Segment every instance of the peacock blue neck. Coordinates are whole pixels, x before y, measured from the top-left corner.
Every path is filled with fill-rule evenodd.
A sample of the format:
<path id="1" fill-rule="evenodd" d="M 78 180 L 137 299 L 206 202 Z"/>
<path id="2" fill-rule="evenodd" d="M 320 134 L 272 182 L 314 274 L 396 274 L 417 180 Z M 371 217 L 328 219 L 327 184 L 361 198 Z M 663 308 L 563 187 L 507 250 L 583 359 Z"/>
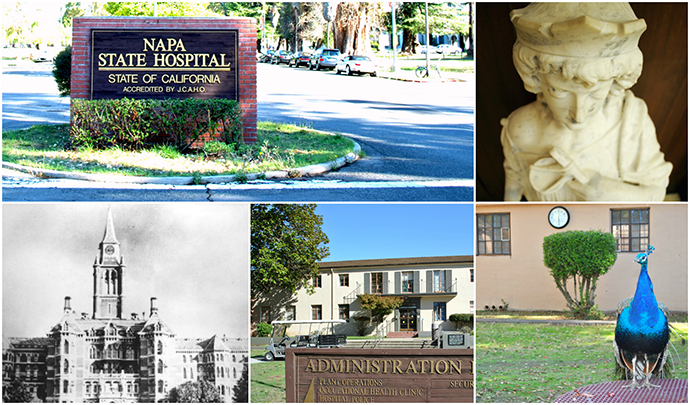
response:
<path id="1" fill-rule="evenodd" d="M 655 321 L 659 313 L 659 309 L 657 301 L 653 291 L 653 286 L 647 270 L 647 263 L 641 264 L 641 269 L 634 297 L 630 305 L 631 312 L 639 317 L 638 319 L 647 318 L 645 319 Z"/>

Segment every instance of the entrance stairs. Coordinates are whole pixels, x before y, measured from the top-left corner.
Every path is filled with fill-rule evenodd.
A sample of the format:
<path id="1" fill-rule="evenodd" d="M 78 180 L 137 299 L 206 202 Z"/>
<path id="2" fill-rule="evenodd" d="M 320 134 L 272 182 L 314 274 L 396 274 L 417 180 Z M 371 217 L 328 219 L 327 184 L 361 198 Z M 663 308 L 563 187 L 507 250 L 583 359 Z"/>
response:
<path id="1" fill-rule="evenodd" d="M 373 348 L 382 349 L 417 349 L 436 348 L 436 345 L 432 339 L 408 338 L 403 338 L 387 339 L 389 338 L 381 340 L 371 339 L 362 340 L 356 339 L 348 339 L 347 345 L 340 347 L 349 348 L 358 348 L 369 349 Z"/>

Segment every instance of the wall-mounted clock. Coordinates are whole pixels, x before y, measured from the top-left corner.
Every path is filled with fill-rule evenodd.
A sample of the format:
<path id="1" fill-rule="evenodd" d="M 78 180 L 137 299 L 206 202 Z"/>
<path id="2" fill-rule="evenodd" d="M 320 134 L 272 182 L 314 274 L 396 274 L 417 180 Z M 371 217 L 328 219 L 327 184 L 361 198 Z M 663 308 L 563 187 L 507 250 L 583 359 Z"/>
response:
<path id="1" fill-rule="evenodd" d="M 107 254 L 113 254 L 115 250 L 113 246 L 109 245 L 107 247 L 106 245 L 105 252 Z"/>
<path id="2" fill-rule="evenodd" d="M 570 215 L 567 209 L 561 206 L 558 206 L 551 209 L 548 216 L 548 219 L 551 226 L 557 229 L 561 229 L 568 225 L 570 219 Z"/>

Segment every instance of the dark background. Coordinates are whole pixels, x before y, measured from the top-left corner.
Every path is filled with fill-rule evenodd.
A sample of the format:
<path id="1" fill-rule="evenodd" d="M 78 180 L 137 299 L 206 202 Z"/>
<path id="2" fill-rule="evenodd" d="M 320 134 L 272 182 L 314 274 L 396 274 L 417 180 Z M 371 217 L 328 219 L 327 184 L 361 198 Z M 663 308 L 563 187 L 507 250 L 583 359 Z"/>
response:
<path id="1" fill-rule="evenodd" d="M 687 201 L 687 99 L 687 54 L 688 50 L 687 3 L 630 3 L 636 16 L 645 20 L 647 27 L 640 40 L 639 46 L 644 56 L 642 75 L 631 89 L 635 95 L 645 101 L 649 109 L 649 114 L 656 127 L 657 136 L 666 160 L 671 162 L 674 166 L 667 192 L 679 194 L 682 201 Z M 530 3 L 476 3 L 476 77 L 477 81 L 476 116 L 476 201 L 503 201 L 504 185 L 503 154 L 500 139 L 501 128 L 500 121 L 516 109 L 535 100 L 537 96 L 526 91 L 512 61 L 512 49 L 516 35 L 509 16 L 511 10 L 525 7 Z"/>

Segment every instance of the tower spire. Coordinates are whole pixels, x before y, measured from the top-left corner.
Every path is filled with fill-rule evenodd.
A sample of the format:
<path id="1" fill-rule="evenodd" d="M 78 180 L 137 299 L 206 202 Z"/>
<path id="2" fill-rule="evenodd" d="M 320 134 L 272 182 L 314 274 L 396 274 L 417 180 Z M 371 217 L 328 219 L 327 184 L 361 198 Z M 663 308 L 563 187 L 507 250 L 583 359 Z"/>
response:
<path id="1" fill-rule="evenodd" d="M 107 222 L 102 243 L 112 243 L 119 244 L 116 237 L 115 232 L 112 216 L 112 212 L 109 206 L 108 213 Z"/>

